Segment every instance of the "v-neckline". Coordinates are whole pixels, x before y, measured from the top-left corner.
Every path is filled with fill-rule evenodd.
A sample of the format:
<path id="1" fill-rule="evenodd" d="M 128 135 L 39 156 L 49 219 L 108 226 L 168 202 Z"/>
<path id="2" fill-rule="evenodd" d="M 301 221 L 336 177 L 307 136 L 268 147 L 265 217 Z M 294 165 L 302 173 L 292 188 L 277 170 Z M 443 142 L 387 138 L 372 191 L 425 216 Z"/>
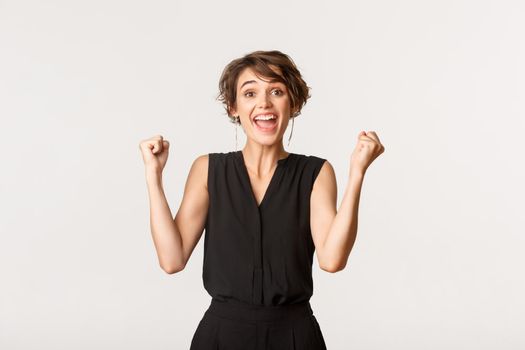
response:
<path id="1" fill-rule="evenodd" d="M 248 170 L 245 162 L 244 157 L 242 150 L 236 151 L 237 158 L 240 162 L 241 167 L 250 192 L 253 204 L 255 205 L 257 209 L 260 209 L 267 200 L 270 194 L 279 173 L 285 162 L 294 154 L 290 152 L 286 158 L 278 159 L 277 161 L 277 165 L 271 177 L 268 185 L 259 204 L 257 204 L 257 200 L 251 182 Z"/>

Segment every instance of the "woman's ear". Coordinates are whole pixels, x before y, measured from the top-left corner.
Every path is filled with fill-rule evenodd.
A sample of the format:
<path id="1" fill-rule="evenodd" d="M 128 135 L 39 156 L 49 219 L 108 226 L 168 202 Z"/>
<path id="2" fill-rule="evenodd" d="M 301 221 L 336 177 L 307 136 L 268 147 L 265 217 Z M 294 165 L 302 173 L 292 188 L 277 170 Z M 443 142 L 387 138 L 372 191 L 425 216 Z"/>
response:
<path id="1" fill-rule="evenodd" d="M 236 107 L 230 107 L 228 108 L 229 112 L 229 115 L 232 116 L 236 116 L 237 112 L 235 108 Z"/>
<path id="2" fill-rule="evenodd" d="M 293 107 L 291 110 L 291 117 L 293 117 L 298 110 L 298 107 Z"/>

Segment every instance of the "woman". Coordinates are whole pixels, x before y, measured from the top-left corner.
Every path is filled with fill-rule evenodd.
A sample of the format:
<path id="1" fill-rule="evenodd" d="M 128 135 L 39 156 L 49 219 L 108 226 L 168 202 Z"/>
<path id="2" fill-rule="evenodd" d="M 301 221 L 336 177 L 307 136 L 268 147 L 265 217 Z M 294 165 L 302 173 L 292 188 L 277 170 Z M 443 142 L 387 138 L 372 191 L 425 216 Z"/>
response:
<path id="1" fill-rule="evenodd" d="M 312 264 L 315 250 L 320 268 L 328 272 L 336 272 L 344 268 L 356 237 L 359 196 L 366 168 L 385 150 L 374 131 L 360 132 L 350 163 L 349 180 L 340 209 L 336 210 L 336 178 L 331 164 L 323 158 L 286 152 L 281 141 L 289 122 L 293 123 L 309 97 L 309 89 L 291 58 L 278 51 L 256 51 L 230 62 L 224 70 L 219 83 L 219 96 L 231 121 L 242 127 L 248 139 L 243 149 L 224 153 L 210 153 L 197 157 L 191 166 L 180 208 L 173 219 L 162 188 L 162 172 L 168 156 L 169 143 L 159 135 L 141 142 L 140 146 L 145 164 L 151 211 L 151 230 L 160 265 L 169 274 L 183 270 L 205 228 L 203 275 L 204 287 L 213 299 L 199 324 L 191 342 L 190 350 L 221 349 L 231 350 L 240 349 L 326 349 L 326 345 L 319 325 L 308 302 L 313 293 Z"/>

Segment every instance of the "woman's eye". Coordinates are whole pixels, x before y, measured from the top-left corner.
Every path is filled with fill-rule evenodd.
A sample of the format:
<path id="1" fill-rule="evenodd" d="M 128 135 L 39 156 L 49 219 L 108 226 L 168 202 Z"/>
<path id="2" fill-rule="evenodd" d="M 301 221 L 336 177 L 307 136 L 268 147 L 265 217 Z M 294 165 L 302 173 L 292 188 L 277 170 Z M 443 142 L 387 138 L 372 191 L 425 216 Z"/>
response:
<path id="1" fill-rule="evenodd" d="M 246 97 L 253 97 L 254 93 L 255 92 L 249 91 L 247 92 L 245 92 L 244 95 Z M 279 92 L 275 95 L 279 96 L 283 94 L 283 91 L 280 89 L 275 89 L 271 91 L 274 92 Z"/>

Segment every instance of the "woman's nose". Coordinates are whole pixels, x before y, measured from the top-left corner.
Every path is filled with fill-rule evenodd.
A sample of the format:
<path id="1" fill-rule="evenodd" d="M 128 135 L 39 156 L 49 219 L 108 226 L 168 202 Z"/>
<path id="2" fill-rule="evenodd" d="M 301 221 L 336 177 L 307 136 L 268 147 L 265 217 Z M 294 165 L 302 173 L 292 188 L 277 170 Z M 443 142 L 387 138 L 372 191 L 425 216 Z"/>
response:
<path id="1" fill-rule="evenodd" d="M 271 106 L 271 102 L 270 97 L 268 94 L 264 94 L 260 95 L 262 96 L 258 102 L 258 106 L 261 107 L 267 107 Z"/>

